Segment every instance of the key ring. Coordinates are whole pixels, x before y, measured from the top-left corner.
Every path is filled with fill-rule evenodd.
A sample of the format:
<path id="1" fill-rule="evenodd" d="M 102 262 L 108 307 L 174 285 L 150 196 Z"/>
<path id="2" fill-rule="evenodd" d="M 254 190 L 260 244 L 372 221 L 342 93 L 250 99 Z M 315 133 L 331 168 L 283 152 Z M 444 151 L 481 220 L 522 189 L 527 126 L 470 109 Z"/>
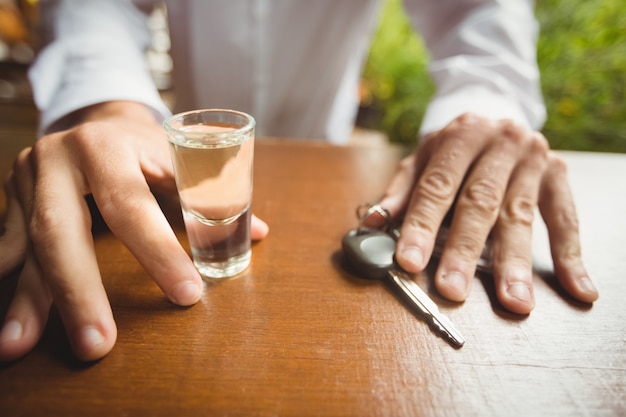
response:
<path id="1" fill-rule="evenodd" d="M 365 203 L 359 205 L 356 210 L 356 215 L 359 221 L 359 228 L 364 227 L 366 222 L 372 215 L 377 214 L 384 219 L 384 230 L 387 230 L 391 222 L 391 217 L 389 211 L 380 205 L 379 204 Z"/>

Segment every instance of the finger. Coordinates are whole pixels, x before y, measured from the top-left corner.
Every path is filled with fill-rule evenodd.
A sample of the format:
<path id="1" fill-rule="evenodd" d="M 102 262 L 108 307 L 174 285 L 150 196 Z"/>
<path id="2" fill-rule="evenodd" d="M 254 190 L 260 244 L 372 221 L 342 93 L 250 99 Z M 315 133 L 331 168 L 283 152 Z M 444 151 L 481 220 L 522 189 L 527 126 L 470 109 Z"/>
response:
<path id="1" fill-rule="evenodd" d="M 52 297 L 47 286 L 43 280 L 36 259 L 31 252 L 26 255 L 24 267 L 21 271 L 12 301 L 7 312 L 0 336 L 0 360 L 4 361 L 13 360 L 25 354 L 33 348 L 42 335 L 52 301 Z M 15 163 L 13 181 L 9 184 L 7 194 L 10 200 L 17 202 L 19 196 L 18 210 L 21 216 L 21 227 L 25 231 L 24 215 L 30 215 L 32 203 L 33 185 L 33 176 L 29 161 L 31 148 L 27 148 L 20 153 Z M 13 215 L 6 217 L 10 219 Z"/>
<path id="2" fill-rule="evenodd" d="M 254 240 L 262 240 L 268 235 L 269 231 L 269 226 L 262 220 L 253 214 L 252 213 L 251 220 L 251 238 L 254 242 Z"/>
<path id="3" fill-rule="evenodd" d="M 415 173 L 419 176 L 415 184 L 404 219 L 396 251 L 396 257 L 400 265 L 409 272 L 418 272 L 424 269 L 432 253 L 437 232 L 444 217 L 452 205 L 458 190 L 473 160 L 480 152 L 487 137 L 475 118 L 471 116 L 462 116 L 449 125 L 436 137 L 427 142 L 431 148 L 424 169 Z"/>
<path id="4" fill-rule="evenodd" d="M 541 179 L 545 170 L 548 147 L 546 140 L 538 132 L 534 137 L 526 157 L 518 166 L 512 176 L 498 218 L 493 234 L 493 269 L 497 296 L 503 307 L 510 311 L 520 314 L 528 314 L 534 307 L 535 302 L 532 281 L 532 228 L 534 215 L 537 203 Z"/>
<path id="5" fill-rule="evenodd" d="M 193 265 L 187 253 L 183 250 L 154 197 L 145 183 L 140 178 L 135 181 L 116 181 L 118 189 L 105 189 L 97 185 L 94 189 L 94 198 L 101 211 L 103 217 L 113 233 L 124 243 L 172 302 L 179 305 L 191 305 L 197 302 L 201 296 L 202 284 L 199 274 Z"/>
<path id="6" fill-rule="evenodd" d="M 82 360 L 93 360 L 101 358 L 111 350 L 116 340 L 117 332 L 110 306 L 100 276 L 91 233 L 91 216 L 83 195 L 84 186 L 80 175 L 68 168 L 67 163 L 57 167 L 55 162 L 62 159 L 54 156 L 57 146 L 41 140 L 33 148 L 31 156 L 35 181 L 31 219 L 29 229 L 34 251 L 40 265 L 45 266 L 44 273 L 73 349 L 77 357 Z"/>
<path id="7" fill-rule="evenodd" d="M 8 309 L 0 335 L 0 361 L 9 361 L 14 360 L 24 355 L 31 350 L 42 336 L 52 302 L 52 296 L 46 284 L 43 280 L 41 272 L 33 256 L 28 256 L 19 278 L 11 304 Z"/>
<path id="8" fill-rule="evenodd" d="M 7 202 L 6 216 L 4 226 L 0 235 L 0 254 L 2 254 L 0 258 L 0 279 L 5 276 L 23 262 L 25 257 L 27 242 L 24 221 L 24 214 L 15 192 L 15 185 L 10 177 L 5 183 L 5 187 Z"/>
<path id="9" fill-rule="evenodd" d="M 203 287 L 201 278 L 188 255 L 180 244 L 148 185 L 144 176 L 137 162 L 138 158 L 137 153 L 132 149 L 111 149 L 107 136 L 97 136 L 85 141 L 82 153 L 86 156 L 85 160 L 97 162 L 82 166 L 90 189 L 104 219 L 114 234 L 125 244 L 170 300 L 177 305 L 192 305 L 199 300 Z M 115 167 L 111 167 L 106 160 L 93 153 L 103 148 L 108 148 L 109 158 L 116 160 Z"/>
<path id="10" fill-rule="evenodd" d="M 548 161 L 548 167 L 543 179 L 541 186 L 539 207 L 548 231 L 555 272 L 560 283 L 569 294 L 580 301 L 591 303 L 597 299 L 599 295 L 597 290 L 589 277 L 582 261 L 581 248 L 579 236 L 579 224 L 574 201 L 567 178 L 567 168 L 565 162 L 554 153 L 550 153 Z"/>
<path id="11" fill-rule="evenodd" d="M 440 293 L 446 298 L 457 301 L 462 301 L 467 297 L 477 264 L 488 236 L 495 223 L 513 170 L 519 157 L 519 148 L 524 146 L 528 136 L 527 131 L 513 128 L 503 128 L 494 133 L 501 137 L 487 149 L 468 175 L 457 198 L 455 205 L 453 219 L 435 278 L 435 283 Z"/>
<path id="12" fill-rule="evenodd" d="M 400 216 L 406 207 L 410 198 L 417 175 L 418 167 L 417 161 L 418 157 L 418 153 L 413 153 L 402 159 L 398 165 L 397 170 L 380 200 L 378 204 L 387 210 L 391 218 L 396 218 Z M 372 221 L 380 220 L 381 224 L 374 224 L 368 225 L 374 227 L 384 224 L 385 220 L 380 216 L 376 216 Z M 427 151 L 423 149 L 422 154 L 425 154 Z"/>

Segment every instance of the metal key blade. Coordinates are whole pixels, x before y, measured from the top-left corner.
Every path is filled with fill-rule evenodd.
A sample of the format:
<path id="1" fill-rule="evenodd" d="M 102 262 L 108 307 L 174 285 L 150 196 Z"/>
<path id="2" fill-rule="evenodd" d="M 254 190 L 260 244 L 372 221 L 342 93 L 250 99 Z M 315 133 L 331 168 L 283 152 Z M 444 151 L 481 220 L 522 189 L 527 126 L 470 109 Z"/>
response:
<path id="1" fill-rule="evenodd" d="M 465 340 L 447 317 L 441 314 L 437 306 L 419 286 L 409 278 L 405 277 L 394 261 L 394 254 L 396 246 L 396 242 L 392 236 L 380 230 L 362 227 L 347 233 L 342 240 L 342 248 L 346 259 L 359 275 L 363 277 L 378 279 L 388 278 L 408 299 L 413 307 L 419 309 L 428 323 L 438 331 L 453 346 L 457 348 L 463 346 Z"/>
<path id="2" fill-rule="evenodd" d="M 465 340 L 461 334 L 447 317 L 439 311 L 438 307 L 432 300 L 413 280 L 406 278 L 400 273 L 394 270 L 390 270 L 388 274 L 392 281 L 432 322 L 433 325 L 445 336 L 447 341 L 452 345 L 459 348 L 464 345 Z"/>

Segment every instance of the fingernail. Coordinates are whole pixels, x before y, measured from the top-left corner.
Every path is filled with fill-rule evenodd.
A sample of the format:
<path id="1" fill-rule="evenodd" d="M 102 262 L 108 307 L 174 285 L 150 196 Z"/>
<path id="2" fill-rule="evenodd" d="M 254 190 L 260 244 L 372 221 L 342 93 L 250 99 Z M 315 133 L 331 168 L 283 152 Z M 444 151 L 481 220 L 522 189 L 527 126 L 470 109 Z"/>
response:
<path id="1" fill-rule="evenodd" d="M 23 334 L 23 328 L 20 322 L 16 320 L 8 320 L 5 324 L 0 335 L 0 341 L 4 343 L 5 342 L 13 342 L 21 339 Z"/>
<path id="2" fill-rule="evenodd" d="M 89 326 L 84 328 L 82 333 L 82 337 L 84 344 L 91 347 L 95 347 L 103 343 L 105 339 L 101 332 L 97 328 Z"/>
<path id="3" fill-rule="evenodd" d="M 413 246 L 409 246 L 404 249 L 401 253 L 401 257 L 404 259 L 405 269 L 411 269 L 406 267 L 407 263 L 411 264 L 416 271 L 422 268 L 423 260 L 423 254 L 421 250 L 417 247 Z"/>
<path id="4" fill-rule="evenodd" d="M 192 281 L 187 281 L 179 284 L 171 293 L 172 301 L 178 305 L 184 306 L 191 305 L 197 302 L 200 297 L 201 288 L 196 282 Z"/>
<path id="5" fill-rule="evenodd" d="M 530 288 L 526 285 L 518 282 L 519 283 L 514 283 L 510 284 L 507 288 L 507 293 L 512 297 L 518 300 L 526 303 L 530 303 L 532 301 L 531 296 Z"/>
<path id="6" fill-rule="evenodd" d="M 596 288 L 588 277 L 584 277 L 579 280 L 579 284 L 581 288 L 584 292 L 591 293 L 597 293 L 597 289 Z"/>
<path id="7" fill-rule="evenodd" d="M 467 290 L 467 282 L 464 275 L 458 272 L 450 272 L 442 276 L 442 281 L 443 285 L 449 288 L 455 294 L 455 298 L 459 299 L 464 298 Z"/>

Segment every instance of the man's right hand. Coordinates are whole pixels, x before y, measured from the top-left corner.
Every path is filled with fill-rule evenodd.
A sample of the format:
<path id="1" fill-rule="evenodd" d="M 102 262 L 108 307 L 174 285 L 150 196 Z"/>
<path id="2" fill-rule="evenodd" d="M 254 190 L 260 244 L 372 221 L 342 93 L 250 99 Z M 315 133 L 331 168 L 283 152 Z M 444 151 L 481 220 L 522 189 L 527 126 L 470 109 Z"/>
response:
<path id="1" fill-rule="evenodd" d="M 14 169 L 6 183 L 7 201 L 5 232 L 0 238 L 0 277 L 4 277 L 23 262 L 16 289 L 0 333 L 0 360 L 5 361 L 21 357 L 33 348 L 42 335 L 52 303 L 57 307 L 76 357 L 87 361 L 101 358 L 111 350 L 116 340 L 117 330 L 98 267 L 91 230 L 91 215 L 84 196 L 91 194 L 102 216 L 110 229 L 129 249 L 172 302 L 183 307 L 199 301 L 203 287 L 201 279 L 190 258 L 180 244 L 152 192 L 156 191 L 174 194 L 176 190 L 168 146 L 163 129 L 143 105 L 131 102 L 110 102 L 93 106 L 74 115 L 76 127 L 41 137 L 33 147 L 22 151 L 15 162 Z M 252 239 L 262 239 L 268 232 L 267 225 L 253 216 Z"/>

